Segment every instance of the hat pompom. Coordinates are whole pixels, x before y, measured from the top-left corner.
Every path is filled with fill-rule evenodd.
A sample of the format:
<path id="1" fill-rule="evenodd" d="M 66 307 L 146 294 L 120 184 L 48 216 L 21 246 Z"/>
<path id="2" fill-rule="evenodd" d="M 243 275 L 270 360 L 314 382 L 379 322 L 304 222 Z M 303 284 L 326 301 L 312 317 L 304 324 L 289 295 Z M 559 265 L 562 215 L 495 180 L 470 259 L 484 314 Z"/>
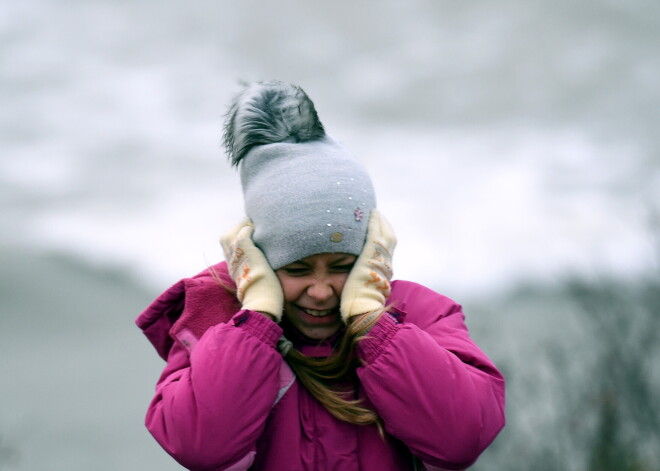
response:
<path id="1" fill-rule="evenodd" d="M 252 147 L 280 142 L 297 143 L 320 139 L 325 136 L 324 128 L 318 117 L 314 104 L 300 87 L 277 81 L 258 82 L 248 86 L 234 99 L 228 111 L 223 134 L 225 148 L 233 166 L 238 164 Z"/>

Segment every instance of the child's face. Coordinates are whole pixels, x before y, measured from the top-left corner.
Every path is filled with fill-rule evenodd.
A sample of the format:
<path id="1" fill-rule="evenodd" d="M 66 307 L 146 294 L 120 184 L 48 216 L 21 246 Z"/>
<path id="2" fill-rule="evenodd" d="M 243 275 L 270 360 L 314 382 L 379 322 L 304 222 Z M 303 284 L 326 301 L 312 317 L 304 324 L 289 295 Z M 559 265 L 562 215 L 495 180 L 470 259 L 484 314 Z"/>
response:
<path id="1" fill-rule="evenodd" d="M 341 295 L 346 280 L 356 260 L 354 255 L 339 253 L 324 253 L 310 256 L 285 266 L 276 271 L 284 293 L 284 308 L 283 315 L 303 334 L 312 339 L 324 339 L 336 333 L 342 326 L 342 321 L 339 310 Z"/>

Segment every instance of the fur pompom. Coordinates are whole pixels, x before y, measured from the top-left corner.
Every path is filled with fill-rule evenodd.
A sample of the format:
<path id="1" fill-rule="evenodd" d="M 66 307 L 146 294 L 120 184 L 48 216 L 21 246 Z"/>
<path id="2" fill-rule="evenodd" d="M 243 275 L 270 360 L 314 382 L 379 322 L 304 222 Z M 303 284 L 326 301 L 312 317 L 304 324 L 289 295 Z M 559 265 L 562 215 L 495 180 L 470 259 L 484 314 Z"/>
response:
<path id="1" fill-rule="evenodd" d="M 304 142 L 324 138 L 325 132 L 319 119 L 313 103 L 300 87 L 277 81 L 255 83 L 245 88 L 233 101 L 227 114 L 223 136 L 225 148 L 233 166 L 237 165 L 252 147 L 279 142 Z"/>

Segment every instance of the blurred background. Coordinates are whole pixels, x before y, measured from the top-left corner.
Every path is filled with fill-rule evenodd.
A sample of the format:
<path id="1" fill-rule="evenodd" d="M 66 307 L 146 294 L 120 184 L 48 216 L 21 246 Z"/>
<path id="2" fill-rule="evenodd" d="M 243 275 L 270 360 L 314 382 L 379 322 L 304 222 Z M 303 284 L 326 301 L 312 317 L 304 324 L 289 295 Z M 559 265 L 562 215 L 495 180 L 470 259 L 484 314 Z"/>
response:
<path id="1" fill-rule="evenodd" d="M 142 421 L 163 363 L 134 324 L 134 319 L 160 291 L 222 258 L 217 238 L 243 217 L 242 196 L 237 174 L 228 165 L 220 142 L 223 113 L 242 81 L 279 79 L 300 84 L 314 101 L 327 131 L 358 154 L 373 176 L 381 208 L 399 233 L 394 277 L 418 281 L 463 303 L 472 335 L 508 377 L 507 427 L 473 468 L 479 470 L 660 470 L 660 57 L 660 3 L 652 1 L 459 2 L 428 0 L 364 2 L 231 1 L 24 0 L 0 3 L 0 402 L 0 470 L 181 470 L 150 437 Z"/>

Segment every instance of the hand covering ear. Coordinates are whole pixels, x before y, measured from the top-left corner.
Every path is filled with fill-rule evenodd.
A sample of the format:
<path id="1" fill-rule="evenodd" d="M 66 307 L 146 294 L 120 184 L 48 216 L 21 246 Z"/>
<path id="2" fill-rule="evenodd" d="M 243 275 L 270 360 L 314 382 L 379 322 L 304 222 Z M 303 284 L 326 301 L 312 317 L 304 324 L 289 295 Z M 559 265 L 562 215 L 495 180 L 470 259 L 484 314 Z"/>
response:
<path id="1" fill-rule="evenodd" d="M 237 297 L 242 304 L 243 308 L 269 314 L 274 317 L 277 323 L 281 320 L 283 308 L 283 294 L 280 282 L 261 250 L 253 244 L 252 235 L 255 228 L 248 218 L 220 239 L 228 266 L 229 272 L 237 287 Z"/>
<path id="2" fill-rule="evenodd" d="M 353 316 L 368 313 L 374 313 L 384 310 L 386 300 L 391 291 L 390 282 L 392 275 L 392 257 L 396 242 L 396 237 L 390 225 L 380 213 L 374 209 L 370 217 L 365 245 L 349 275 L 342 291 L 340 309 L 342 317 L 345 322 Z"/>

